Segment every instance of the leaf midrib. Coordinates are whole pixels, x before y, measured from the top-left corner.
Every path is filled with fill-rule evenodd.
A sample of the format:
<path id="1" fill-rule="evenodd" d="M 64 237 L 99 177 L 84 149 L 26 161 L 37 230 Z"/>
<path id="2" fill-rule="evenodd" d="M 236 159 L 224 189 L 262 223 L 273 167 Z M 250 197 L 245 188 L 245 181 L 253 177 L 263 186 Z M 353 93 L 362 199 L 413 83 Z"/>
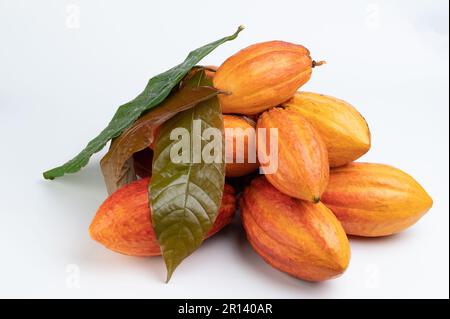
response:
<path id="1" fill-rule="evenodd" d="M 192 137 L 191 135 L 190 146 L 191 150 L 190 155 L 190 163 L 189 168 L 187 173 L 187 177 L 185 185 L 183 205 L 183 218 L 180 218 L 178 230 L 176 238 L 177 242 L 180 240 L 181 227 L 185 228 L 184 222 L 186 217 L 186 212 L 188 195 L 188 191 L 189 185 L 191 182 L 191 175 L 193 163 L 193 148 Z M 195 107 L 191 112 L 190 130 L 191 134 L 192 135 L 194 119 L 195 119 Z M 197 217 L 195 213 L 193 214 L 200 224 L 201 224 Z M 195 236 L 193 236 L 193 237 L 195 241 Z"/>

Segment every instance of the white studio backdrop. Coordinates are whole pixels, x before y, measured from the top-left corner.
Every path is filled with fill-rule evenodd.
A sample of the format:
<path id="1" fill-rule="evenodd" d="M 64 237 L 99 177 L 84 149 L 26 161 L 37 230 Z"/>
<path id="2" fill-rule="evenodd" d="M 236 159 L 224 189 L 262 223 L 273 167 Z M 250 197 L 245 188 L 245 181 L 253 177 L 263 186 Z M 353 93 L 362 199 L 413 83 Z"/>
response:
<path id="1" fill-rule="evenodd" d="M 31 297 L 220 298 L 372 298 L 449 297 L 449 119 L 449 62 L 448 1 L 286 1 L 200 1 L 0 0 L 0 173 L 3 178 L 0 188 L 0 297 Z M 348 271 L 339 279 L 319 284 L 306 283 L 290 277 L 268 266 L 255 254 L 246 240 L 238 220 L 208 241 L 179 267 L 169 284 L 164 284 L 165 268 L 161 258 L 132 258 L 113 253 L 90 239 L 87 230 L 97 208 L 107 196 L 98 163 L 103 152 L 95 156 L 82 172 L 50 182 L 42 180 L 41 173 L 73 156 L 105 126 L 118 106 L 135 97 L 151 77 L 181 62 L 189 51 L 234 31 L 241 23 L 247 27 L 236 40 L 223 45 L 204 60 L 204 64 L 218 64 L 239 49 L 256 42 L 278 39 L 302 44 L 309 48 L 314 59 L 327 60 L 328 64 L 314 71 L 313 78 L 303 89 L 335 96 L 350 101 L 366 118 L 373 134 L 373 148 L 362 160 L 390 164 L 405 170 L 421 182 L 434 199 L 434 208 L 416 225 L 398 236 L 376 239 L 351 239 L 352 259 Z"/>

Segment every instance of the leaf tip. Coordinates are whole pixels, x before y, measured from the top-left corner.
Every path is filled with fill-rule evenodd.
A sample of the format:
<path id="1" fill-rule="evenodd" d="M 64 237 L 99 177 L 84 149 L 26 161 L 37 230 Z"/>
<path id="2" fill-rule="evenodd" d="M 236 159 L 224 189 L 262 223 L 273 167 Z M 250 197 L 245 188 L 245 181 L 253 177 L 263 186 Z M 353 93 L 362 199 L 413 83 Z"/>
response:
<path id="1" fill-rule="evenodd" d="M 232 40 L 236 38 L 241 31 L 245 29 L 246 28 L 242 25 L 241 24 L 233 35 L 229 37 L 229 40 Z"/>
<path id="2" fill-rule="evenodd" d="M 51 173 L 51 171 L 47 171 L 42 174 L 44 179 L 49 180 L 54 180 L 55 178 Z"/>
<path id="3" fill-rule="evenodd" d="M 172 276 L 173 272 L 174 271 L 169 271 L 168 269 L 165 283 L 168 284 Z"/>
<path id="4" fill-rule="evenodd" d="M 171 279 L 174 272 L 177 267 L 180 263 L 182 261 L 179 261 L 174 264 L 168 261 L 166 261 L 166 266 L 167 272 L 165 284 L 169 283 L 170 279 Z"/>

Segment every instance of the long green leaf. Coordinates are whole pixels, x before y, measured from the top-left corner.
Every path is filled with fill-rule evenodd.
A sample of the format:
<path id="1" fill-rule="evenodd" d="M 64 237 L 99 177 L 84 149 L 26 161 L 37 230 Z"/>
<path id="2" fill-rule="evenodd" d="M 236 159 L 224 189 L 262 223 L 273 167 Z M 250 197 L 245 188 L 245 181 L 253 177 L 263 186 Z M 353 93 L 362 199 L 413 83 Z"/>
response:
<path id="1" fill-rule="evenodd" d="M 220 45 L 228 41 L 235 39 L 243 27 L 239 27 L 237 31 L 233 34 L 201 47 L 189 53 L 184 62 L 174 67 L 169 70 L 150 79 L 144 91 L 133 100 L 119 107 L 109 124 L 100 134 L 88 143 L 86 147 L 75 157 L 61 166 L 54 168 L 43 173 L 44 179 L 52 179 L 62 176 L 67 173 L 73 173 L 77 172 L 88 163 L 91 156 L 102 149 L 108 141 L 118 136 L 134 122 L 140 117 L 142 113 L 154 107 L 163 101 L 169 95 L 171 91 L 181 80 L 200 60 L 211 52 Z"/>
<path id="2" fill-rule="evenodd" d="M 152 223 L 166 264 L 168 281 L 176 268 L 183 260 L 199 247 L 214 222 L 220 207 L 224 184 L 225 174 L 223 135 L 223 120 L 217 96 L 201 103 L 193 108 L 178 114 L 163 124 L 156 140 L 156 145 L 154 153 L 151 182 L 149 186 L 149 193 L 152 210 Z M 202 156 L 200 162 L 194 162 L 194 151 L 192 145 L 192 138 L 202 138 L 193 134 L 194 120 L 200 120 L 202 133 L 206 128 L 218 128 L 222 136 L 221 143 L 220 158 L 218 162 L 206 163 Z M 171 130 L 179 128 L 184 128 L 191 134 L 191 145 L 189 155 L 189 161 L 185 163 L 175 163 L 171 160 L 170 153 L 171 148 L 180 141 L 170 139 Z M 201 150 L 204 150 L 204 146 L 210 142 L 204 136 L 201 140 Z"/>
<path id="3" fill-rule="evenodd" d="M 180 112 L 193 107 L 200 102 L 207 100 L 221 92 L 211 86 L 202 86 L 202 80 L 205 76 L 205 71 L 202 69 L 197 69 L 185 80 L 179 90 L 174 92 L 159 105 L 140 118 L 111 143 L 111 146 L 107 154 L 101 159 L 101 168 L 109 194 L 135 179 L 134 164 L 129 162 L 133 154 L 147 147 L 153 142 L 156 128 L 174 115 Z"/>

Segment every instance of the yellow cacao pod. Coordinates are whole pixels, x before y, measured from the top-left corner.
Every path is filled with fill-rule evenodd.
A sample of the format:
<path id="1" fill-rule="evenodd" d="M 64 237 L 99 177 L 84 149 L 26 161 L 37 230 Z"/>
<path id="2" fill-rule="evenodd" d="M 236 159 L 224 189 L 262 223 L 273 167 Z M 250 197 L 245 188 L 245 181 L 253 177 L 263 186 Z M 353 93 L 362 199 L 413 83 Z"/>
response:
<path id="1" fill-rule="evenodd" d="M 417 222 L 432 206 L 432 199 L 417 181 L 403 171 L 387 165 L 364 163 L 351 163 L 351 164 L 331 170 L 329 185 L 322 197 L 323 203 L 332 210 L 343 225 L 347 233 L 352 235 L 373 237 L 390 235 L 402 231 Z"/>
<path id="2" fill-rule="evenodd" d="M 336 277 L 343 273 L 349 264 L 350 254 L 350 246 L 344 230 L 339 222 L 330 210 L 321 203 L 315 204 L 299 200 L 288 196 L 278 191 L 263 177 L 258 177 L 252 181 L 251 185 L 244 190 L 240 203 L 242 222 L 249 241 L 256 252 L 268 263 L 277 269 L 298 278 L 310 281 L 322 281 Z"/>
<path id="3" fill-rule="evenodd" d="M 259 158 L 260 165 L 268 180 L 272 184 L 280 191 L 290 196 L 312 202 L 318 202 L 328 183 L 329 171 L 329 164 L 326 146 L 320 135 L 315 129 L 300 113 L 293 109 L 274 108 L 263 113 L 259 118 L 257 124 L 257 129 L 266 128 L 266 145 L 261 145 L 258 138 L 258 156 L 261 157 L 261 152 L 268 153 L 270 140 L 269 133 L 271 128 L 276 128 L 278 131 L 278 168 L 272 173 L 267 173 L 267 160 Z"/>
<path id="4" fill-rule="evenodd" d="M 283 106 L 293 108 L 298 111 L 315 127 L 322 137 L 327 147 L 330 166 L 335 167 L 342 166 L 354 161 L 366 153 L 370 149 L 371 143 L 371 135 L 367 123 L 361 114 L 350 104 L 342 100 L 333 97 L 320 94 L 305 92 L 298 92 L 288 101 Z"/>
<path id="5" fill-rule="evenodd" d="M 229 115 L 224 115 L 223 117 L 225 133 L 225 143 L 227 151 L 230 150 L 230 161 L 226 163 L 226 177 L 237 177 L 246 175 L 256 170 L 259 166 L 256 156 L 256 137 L 254 123 L 239 116 Z M 254 158 L 249 157 L 249 152 Z"/>
<path id="6" fill-rule="evenodd" d="M 311 58 L 308 50 L 303 46 L 281 41 L 271 41 L 252 45 L 240 51 L 226 60 L 219 68 L 216 73 L 213 82 L 216 88 L 230 93 L 219 95 L 221 105 L 223 113 L 255 114 L 277 105 L 287 100 L 304 84 L 310 79 L 314 63 Z"/>

